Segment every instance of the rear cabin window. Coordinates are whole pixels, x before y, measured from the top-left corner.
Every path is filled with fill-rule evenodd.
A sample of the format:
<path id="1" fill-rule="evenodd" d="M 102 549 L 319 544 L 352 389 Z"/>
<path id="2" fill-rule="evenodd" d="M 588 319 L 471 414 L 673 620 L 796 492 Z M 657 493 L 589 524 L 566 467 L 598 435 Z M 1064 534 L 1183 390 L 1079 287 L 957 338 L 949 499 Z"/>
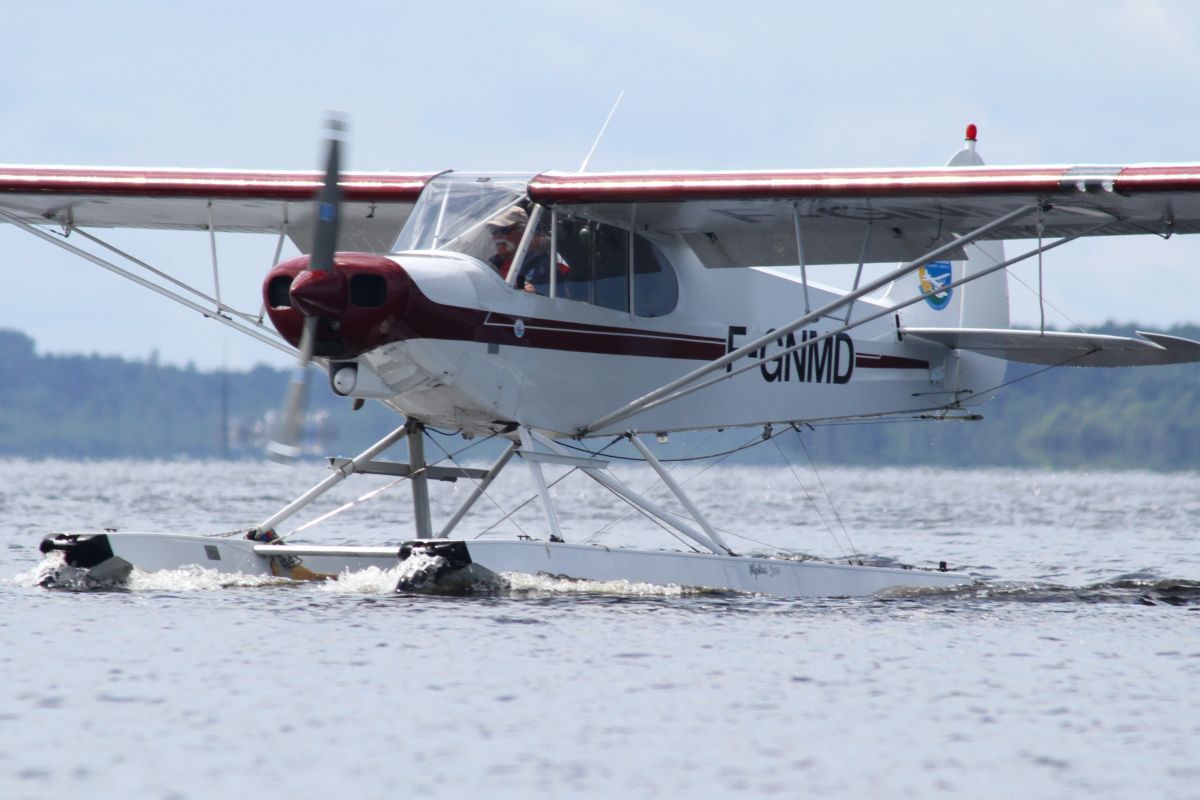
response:
<path id="1" fill-rule="evenodd" d="M 633 264 L 631 285 L 630 252 L 630 232 L 623 228 L 567 215 L 558 215 L 557 243 L 560 265 L 556 292 L 557 296 L 625 312 L 632 310 L 636 316 L 653 317 L 665 315 L 675 308 L 678 298 L 678 283 L 671 265 L 659 250 L 647 239 L 637 234 L 633 235 Z"/>
<path id="2" fill-rule="evenodd" d="M 633 296 L 636 316 L 654 317 L 666 315 L 675 309 L 678 299 L 678 283 L 672 267 L 663 254 L 648 240 L 640 236 L 634 235 L 634 289 Z"/>

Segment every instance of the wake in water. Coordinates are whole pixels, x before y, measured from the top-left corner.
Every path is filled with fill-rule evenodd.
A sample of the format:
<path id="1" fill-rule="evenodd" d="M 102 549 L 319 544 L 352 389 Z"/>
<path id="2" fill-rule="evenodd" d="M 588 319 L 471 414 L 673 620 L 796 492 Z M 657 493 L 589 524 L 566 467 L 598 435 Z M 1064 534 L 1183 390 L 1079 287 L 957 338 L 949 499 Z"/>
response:
<path id="1" fill-rule="evenodd" d="M 948 589 L 897 589 L 881 594 L 879 598 L 886 601 L 955 602 L 979 600 L 1003 603 L 1123 604 L 1127 605 L 1200 607 L 1200 581 L 1160 577 L 1142 573 L 1134 573 L 1110 580 L 1078 587 L 1043 582 L 1011 582 L 980 580 L 971 585 Z"/>
<path id="2" fill-rule="evenodd" d="M 75 592 L 148 591 L 207 591 L 239 587 L 275 586 L 296 583 L 286 579 L 269 576 L 221 573 L 198 566 L 190 566 L 182 569 L 147 572 L 135 568 L 125 577 L 112 580 L 97 579 L 88 575 L 88 570 L 68 566 L 63 560 L 62 553 L 47 554 L 36 566 L 12 577 L 12 585 L 30 588 L 37 587 L 54 590 Z"/>
<path id="3" fill-rule="evenodd" d="M 446 596 L 486 595 L 499 597 L 594 596 L 633 597 L 680 597 L 713 594 L 712 590 L 624 581 L 590 581 L 561 576 L 508 573 L 500 575 L 478 571 L 463 571 L 448 577 L 441 574 L 446 564 L 445 558 L 421 552 L 414 553 L 388 570 L 374 567 L 343 573 L 334 580 L 307 582 L 272 576 L 233 575 L 195 566 L 182 569 L 145 572 L 135 568 L 124 580 L 102 581 L 89 577 L 86 570 L 69 567 L 63 561 L 60 553 L 49 554 L 37 565 L 14 576 L 10 582 L 15 586 L 73 592 L 138 592 L 142 591 L 199 592 L 233 588 L 304 587 L 321 593 L 355 595 L 428 594 Z"/>
<path id="4" fill-rule="evenodd" d="M 507 594 L 529 596 L 578 595 L 601 595 L 619 597 L 675 597 L 736 594 L 701 588 L 632 582 L 624 580 L 604 581 L 594 581 L 542 574 L 504 573 Z"/>
<path id="5" fill-rule="evenodd" d="M 403 589 L 405 594 L 472 595 L 485 595 L 499 597 L 533 597 L 587 595 L 599 595 L 619 597 L 677 597 L 708 594 L 708 590 L 694 589 L 672 585 L 658 585 L 625 581 L 597 582 L 543 574 L 504 573 L 490 578 L 482 577 L 476 578 L 467 585 L 443 586 L 436 590 Z M 334 594 L 353 594 L 386 595 L 397 592 L 397 586 L 414 572 L 403 563 L 391 569 L 383 570 L 373 567 L 339 576 L 338 580 L 317 585 L 318 591 Z"/>
<path id="6" fill-rule="evenodd" d="M 542 574 L 506 573 L 499 575 L 490 572 L 463 570 L 448 576 L 441 573 L 447 565 L 443 557 L 415 552 L 394 568 L 383 570 L 374 567 L 339 576 L 338 580 L 321 584 L 318 590 L 329 593 L 386 594 L 397 592 L 408 594 L 515 596 L 532 597 L 584 595 L 599 595 L 619 597 L 675 597 L 711 593 L 705 590 L 669 585 L 660 585 L 623 581 L 592 581 Z"/>
<path id="7" fill-rule="evenodd" d="M 306 582 L 271 576 L 233 575 L 195 566 L 182 569 L 147 572 L 136 569 L 120 581 L 99 581 L 64 563 L 60 553 L 51 553 L 35 566 L 12 577 L 11 585 L 75 592 L 148 591 L 196 592 L 233 588 L 304 587 L 329 594 L 390 595 L 395 593 L 452 596 L 484 595 L 502 597 L 603 596 L 635 598 L 669 598 L 713 595 L 738 596 L 736 592 L 719 592 L 702 588 L 619 581 L 588 581 L 560 575 L 509 573 L 501 575 L 470 569 L 449 570 L 444 557 L 416 551 L 391 569 L 372 567 L 339 575 L 334 581 Z M 875 597 L 882 602 L 953 603 L 960 602 L 1117 604 L 1200 608 L 1200 581 L 1165 577 L 1140 571 L 1082 587 L 1042 582 L 1010 582 L 978 578 L 973 584 L 949 589 L 914 588 L 889 590 Z M 881 566 L 894 566 L 886 560 L 863 557 L 865 562 Z"/>
<path id="8" fill-rule="evenodd" d="M 409 556 L 387 570 L 374 567 L 340 574 L 337 579 L 315 584 L 318 591 L 335 594 L 373 594 L 384 595 L 399 592 L 404 593 L 450 595 L 489 594 L 504 590 L 505 584 L 490 573 L 469 569 L 456 569 L 442 556 L 421 551 L 413 551 Z"/>

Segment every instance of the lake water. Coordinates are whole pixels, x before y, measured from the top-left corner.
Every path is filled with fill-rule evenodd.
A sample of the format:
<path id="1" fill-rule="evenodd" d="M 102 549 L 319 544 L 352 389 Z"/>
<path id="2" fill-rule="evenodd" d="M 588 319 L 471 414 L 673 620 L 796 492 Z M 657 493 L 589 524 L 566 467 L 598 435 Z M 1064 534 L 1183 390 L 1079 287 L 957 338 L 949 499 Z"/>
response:
<path id="1" fill-rule="evenodd" d="M 198 571 L 135 576 L 129 591 L 54 592 L 37 587 L 40 537 L 56 530 L 107 527 L 203 532 L 249 527 L 323 476 L 319 465 L 287 469 L 264 464 L 0 461 L 0 798 L 417 797 L 876 797 L 1196 798 L 1200 792 L 1200 476 L 1188 474 L 832 469 L 795 476 L 785 467 L 688 467 L 679 474 L 737 549 L 928 565 L 941 560 L 978 578 L 969 589 L 849 600 L 782 600 L 617 584 L 594 586 L 527 576 L 491 597 L 396 596 L 393 577 L 382 572 L 324 585 L 222 580 Z M 670 540 L 575 474 L 555 487 L 568 539 L 670 546 Z M 403 484 L 295 536 L 298 542 L 385 544 L 411 536 L 411 509 Z M 527 475 L 513 468 L 460 533 L 476 536 L 529 495 Z M 295 519 L 297 525 L 386 483 L 356 477 Z M 488 534 L 542 530 L 533 504 Z M 469 487 L 435 486 L 435 525 Z M 641 471 L 616 469 L 637 488 L 652 483 Z"/>

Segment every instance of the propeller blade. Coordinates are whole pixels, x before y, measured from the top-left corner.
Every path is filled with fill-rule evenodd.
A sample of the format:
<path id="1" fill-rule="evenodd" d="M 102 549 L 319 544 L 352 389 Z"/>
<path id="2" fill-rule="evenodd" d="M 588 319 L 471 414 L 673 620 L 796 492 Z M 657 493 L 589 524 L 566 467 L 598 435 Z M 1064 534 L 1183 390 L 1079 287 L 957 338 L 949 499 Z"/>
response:
<path id="1" fill-rule="evenodd" d="M 342 193 L 338 185 L 340 174 L 340 140 L 345 130 L 345 122 L 332 118 L 328 122 L 329 136 L 324 181 L 317 199 L 317 216 L 313 247 L 311 252 L 309 270 L 333 271 L 340 224 L 340 209 Z"/>
<path id="2" fill-rule="evenodd" d="M 306 408 L 309 377 L 308 367 L 314 350 L 317 327 L 319 320 L 316 316 L 310 316 L 305 319 L 300 346 L 300 356 L 296 367 L 292 374 L 285 398 L 283 413 L 277 424 L 274 437 L 266 445 L 266 454 L 271 460 L 281 463 L 292 463 L 301 455 L 300 437 Z"/>
<path id="3" fill-rule="evenodd" d="M 310 255 L 308 271 L 334 272 L 334 261 L 339 235 L 342 193 L 339 186 L 341 137 L 345 130 L 345 123 L 336 117 L 327 121 L 328 143 L 324 181 L 317 197 L 317 216 L 313 245 Z M 310 313 L 305 318 L 299 349 L 299 359 L 286 393 L 283 413 L 274 436 L 265 449 L 268 458 L 281 463 L 293 463 L 302 452 L 300 442 L 307 402 L 309 374 L 308 368 L 313 356 L 320 317 Z"/>

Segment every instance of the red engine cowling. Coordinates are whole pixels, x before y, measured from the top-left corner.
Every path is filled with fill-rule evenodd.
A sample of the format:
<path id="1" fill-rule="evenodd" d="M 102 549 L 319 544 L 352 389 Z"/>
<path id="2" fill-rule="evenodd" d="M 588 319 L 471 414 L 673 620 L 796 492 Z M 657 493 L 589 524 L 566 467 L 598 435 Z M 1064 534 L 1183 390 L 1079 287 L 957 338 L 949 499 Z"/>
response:
<path id="1" fill-rule="evenodd" d="M 406 338 L 405 318 L 413 291 L 413 281 L 401 266 L 385 256 L 364 253 L 340 252 L 335 255 L 333 272 L 308 270 L 309 256 L 302 256 L 279 263 L 268 274 L 263 284 L 263 299 L 270 319 L 282 336 L 294 346 L 298 347 L 306 315 L 316 316 L 319 320 L 313 355 L 341 360 L 351 359 L 380 345 Z"/>

